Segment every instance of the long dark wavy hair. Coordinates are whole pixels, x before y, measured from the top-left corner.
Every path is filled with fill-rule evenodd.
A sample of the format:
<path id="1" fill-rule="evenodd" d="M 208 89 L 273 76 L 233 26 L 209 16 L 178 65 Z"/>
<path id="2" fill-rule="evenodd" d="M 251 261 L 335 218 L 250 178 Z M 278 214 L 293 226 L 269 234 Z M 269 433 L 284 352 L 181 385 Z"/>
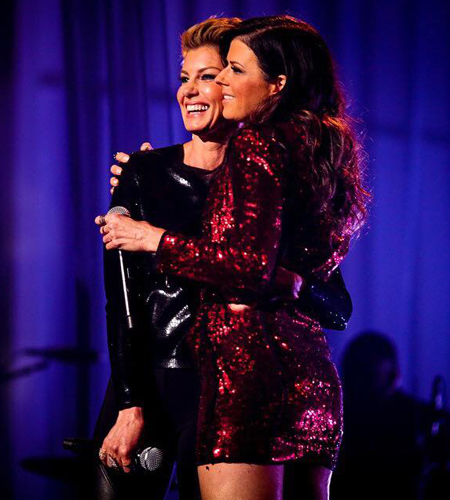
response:
<path id="1" fill-rule="evenodd" d="M 289 16 L 269 16 L 246 20 L 230 31 L 223 42 L 222 55 L 226 54 L 232 39 L 238 38 L 254 52 L 266 80 L 273 83 L 279 75 L 286 75 L 286 84 L 280 92 L 268 98 L 248 120 L 254 123 L 294 123 L 298 126 L 290 127 L 294 132 L 288 143 L 297 142 L 298 165 L 302 167 L 295 170 L 297 177 L 295 184 L 301 189 L 303 201 L 316 215 L 314 223 L 320 226 L 323 236 L 328 235 L 334 248 L 357 233 L 367 218 L 367 204 L 371 196 L 363 186 L 362 171 L 362 151 L 352 127 L 352 121 L 346 113 L 346 106 L 342 89 L 337 79 L 333 58 L 322 36 L 309 24 Z"/>

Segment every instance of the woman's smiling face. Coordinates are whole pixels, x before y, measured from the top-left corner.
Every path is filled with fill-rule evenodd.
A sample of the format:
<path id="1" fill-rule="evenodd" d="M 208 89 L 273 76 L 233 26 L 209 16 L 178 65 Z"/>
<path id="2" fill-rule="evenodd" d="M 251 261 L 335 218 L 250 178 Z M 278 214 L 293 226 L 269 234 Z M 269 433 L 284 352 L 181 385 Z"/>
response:
<path id="1" fill-rule="evenodd" d="M 217 76 L 216 81 L 222 88 L 223 98 L 223 115 L 225 119 L 236 121 L 241 121 L 246 119 L 271 95 L 279 91 L 284 84 L 283 81 L 271 83 L 267 81 L 258 63 L 258 60 L 254 52 L 244 43 L 239 38 L 232 41 L 227 57 L 228 64 L 224 70 Z"/>
<path id="2" fill-rule="evenodd" d="M 224 67 L 218 49 L 212 46 L 204 46 L 199 48 L 190 50 L 185 54 L 180 76 L 181 84 L 177 93 L 177 98 L 182 114 L 184 125 L 187 131 L 199 135 L 210 133 L 225 122 L 222 116 L 223 108 L 223 97 L 221 88 L 214 80 Z"/>

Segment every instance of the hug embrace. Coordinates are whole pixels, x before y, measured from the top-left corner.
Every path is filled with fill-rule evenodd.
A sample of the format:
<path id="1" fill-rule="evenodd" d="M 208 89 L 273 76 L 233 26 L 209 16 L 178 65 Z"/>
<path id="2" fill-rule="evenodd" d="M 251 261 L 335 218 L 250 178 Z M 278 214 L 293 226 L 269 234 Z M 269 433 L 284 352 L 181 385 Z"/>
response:
<path id="1" fill-rule="evenodd" d="M 267 500 L 298 498 L 326 500 L 343 433 L 342 388 L 322 327 L 344 329 L 351 313 L 351 303 L 338 267 L 349 250 L 350 242 L 364 224 L 369 193 L 363 188 L 359 147 L 346 112 L 332 57 L 321 35 L 307 23 L 286 15 L 240 20 L 236 18 L 212 18 L 190 28 L 182 36 L 183 62 L 177 96 L 186 129 L 192 133 L 192 140 L 183 144 L 121 156 L 111 206 L 125 206 L 131 216 L 110 214 L 96 218 L 105 246 L 105 277 L 108 335 L 112 377 L 95 435 L 102 440 L 102 477 L 123 499 L 137 492 L 164 499 L 176 461 L 180 498 Z M 133 453 L 147 440 L 157 440 L 168 458 L 158 474 L 148 477 L 117 473 L 117 468 L 129 473 Z M 117 250 L 122 252 L 128 269 L 130 301 L 136 324 L 131 332 L 126 325 Z"/>

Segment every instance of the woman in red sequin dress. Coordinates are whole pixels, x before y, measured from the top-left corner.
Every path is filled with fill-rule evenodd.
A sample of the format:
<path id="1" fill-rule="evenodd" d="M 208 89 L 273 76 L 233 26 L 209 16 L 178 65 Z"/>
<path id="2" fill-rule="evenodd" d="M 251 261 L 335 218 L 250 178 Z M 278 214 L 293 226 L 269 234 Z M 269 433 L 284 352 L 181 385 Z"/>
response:
<path id="1" fill-rule="evenodd" d="M 361 186 L 357 146 L 344 112 L 344 103 L 336 79 L 330 54 L 321 36 L 308 24 L 286 16 L 246 20 L 232 35 L 225 68 L 216 79 L 224 95 L 224 118 L 245 123 L 230 140 L 225 159 L 211 185 L 204 215 L 202 236 L 194 239 L 143 223 L 147 229 L 146 237 L 136 240 L 133 222 L 121 217 L 114 231 L 107 230 L 104 239 L 107 249 L 119 248 L 130 251 L 157 251 L 158 270 L 205 283 L 200 310 L 190 338 L 202 376 L 202 388 L 197 445 L 200 483 L 203 499 L 278 499 L 281 495 L 283 468 L 300 465 L 299 474 L 305 481 L 297 492 L 299 498 L 327 499 L 330 475 L 335 465 L 343 431 L 341 385 L 323 332 L 316 321 L 298 312 L 288 301 L 270 301 L 265 294 L 277 266 L 282 266 L 306 277 L 313 275 L 328 276 L 346 255 L 350 239 L 363 222 L 367 195 Z"/>

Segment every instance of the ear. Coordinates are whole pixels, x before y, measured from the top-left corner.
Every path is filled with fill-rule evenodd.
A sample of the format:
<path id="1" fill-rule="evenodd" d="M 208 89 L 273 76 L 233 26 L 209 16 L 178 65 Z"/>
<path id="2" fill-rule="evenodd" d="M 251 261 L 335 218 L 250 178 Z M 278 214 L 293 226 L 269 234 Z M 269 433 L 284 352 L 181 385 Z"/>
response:
<path id="1" fill-rule="evenodd" d="M 285 86 L 287 79 L 288 78 L 284 75 L 278 75 L 275 81 L 273 81 L 275 82 L 270 84 L 271 89 L 270 90 L 270 95 L 272 95 L 280 92 Z"/>

